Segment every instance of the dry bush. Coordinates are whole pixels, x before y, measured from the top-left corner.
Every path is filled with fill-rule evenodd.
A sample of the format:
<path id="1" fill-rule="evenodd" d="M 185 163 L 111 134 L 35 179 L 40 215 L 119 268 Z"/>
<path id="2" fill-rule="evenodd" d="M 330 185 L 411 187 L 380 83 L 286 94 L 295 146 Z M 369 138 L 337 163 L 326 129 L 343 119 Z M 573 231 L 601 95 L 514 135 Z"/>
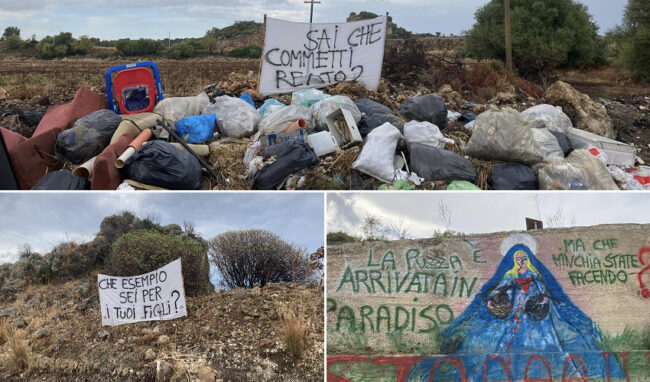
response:
<path id="1" fill-rule="evenodd" d="M 23 332 L 15 329 L 15 328 L 4 320 L 0 325 L 0 340 L 9 344 L 9 349 L 6 368 L 14 373 L 19 373 L 25 370 L 29 367 L 30 362 L 28 349 L 23 340 Z"/>
<path id="2" fill-rule="evenodd" d="M 283 336 L 287 350 L 294 357 L 300 358 L 306 349 L 307 345 L 308 327 L 303 324 L 300 319 L 293 314 L 289 314 L 284 316 L 284 329 Z"/>

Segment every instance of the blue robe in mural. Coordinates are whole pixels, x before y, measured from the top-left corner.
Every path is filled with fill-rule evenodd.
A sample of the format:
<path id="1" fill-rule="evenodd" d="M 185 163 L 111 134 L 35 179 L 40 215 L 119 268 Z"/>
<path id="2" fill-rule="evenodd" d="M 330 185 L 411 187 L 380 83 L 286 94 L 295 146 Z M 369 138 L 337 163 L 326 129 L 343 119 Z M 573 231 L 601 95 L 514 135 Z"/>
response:
<path id="1" fill-rule="evenodd" d="M 504 257 L 494 275 L 483 287 L 463 313 L 452 322 L 442 333 L 443 343 L 441 351 L 451 357 L 461 359 L 467 374 L 467 380 L 482 381 L 486 357 L 498 355 L 509 364 L 512 381 L 523 380 L 530 357 L 535 354 L 543 356 L 551 370 L 553 379 L 561 379 L 566 360 L 569 355 L 576 355 L 583 361 L 589 378 L 606 378 L 608 365 L 610 378 L 624 378 L 623 372 L 614 355 L 609 355 L 607 364 L 599 346 L 602 339 L 600 332 L 589 317 L 573 304 L 553 276 L 526 246 L 519 244 L 510 249 Z M 411 369 L 408 376 L 408 381 L 427 381 L 435 360 L 428 360 L 418 364 Z M 537 273 L 529 268 L 525 274 L 512 275 L 507 272 L 514 268 L 514 253 L 524 250 Z M 491 360 L 487 367 L 487 381 L 507 380 L 505 372 L 497 360 Z M 528 378 L 548 378 L 547 368 L 541 359 L 534 359 L 529 366 Z M 447 365 L 437 370 L 435 381 L 458 380 L 458 374 L 454 368 Z M 578 360 L 570 360 L 566 368 L 566 378 L 583 376 L 583 367 Z M 497 314 L 488 310 L 487 303 L 498 296 L 503 301 L 507 301 L 507 310 Z"/>

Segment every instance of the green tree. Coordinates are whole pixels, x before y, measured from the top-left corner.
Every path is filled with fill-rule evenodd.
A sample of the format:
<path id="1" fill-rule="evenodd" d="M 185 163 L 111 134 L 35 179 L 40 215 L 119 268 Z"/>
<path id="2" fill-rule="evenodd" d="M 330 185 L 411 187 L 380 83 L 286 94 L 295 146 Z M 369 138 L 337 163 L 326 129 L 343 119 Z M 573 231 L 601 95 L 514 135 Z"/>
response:
<path id="1" fill-rule="evenodd" d="M 12 26 L 8 26 L 10 27 L 5 28 L 2 38 L 4 40 L 5 40 L 10 37 L 15 36 L 20 37 L 20 30 L 18 27 Z"/>
<path id="2" fill-rule="evenodd" d="M 11 35 L 13 36 L 6 37 L 5 40 L 5 48 L 8 50 L 19 50 L 23 47 L 23 43 L 20 37 L 15 35 Z"/>
<path id="3" fill-rule="evenodd" d="M 577 67 L 597 64 L 604 61 L 604 46 L 597 34 L 598 26 L 593 22 L 586 6 L 572 0 L 511 0 L 511 8 L 513 59 L 516 66 L 523 74 L 535 72 L 555 66 L 566 66 Z M 478 10 L 475 15 L 476 21 L 472 29 L 466 32 L 465 47 L 466 54 L 477 59 L 505 59 L 505 41 L 504 0 L 493 0 Z"/>
<path id="4" fill-rule="evenodd" d="M 625 11 L 623 24 L 612 32 L 616 35 L 615 42 L 616 48 L 618 51 L 618 58 L 625 67 L 641 79 L 650 81 L 650 4 L 647 0 L 629 0 Z"/>

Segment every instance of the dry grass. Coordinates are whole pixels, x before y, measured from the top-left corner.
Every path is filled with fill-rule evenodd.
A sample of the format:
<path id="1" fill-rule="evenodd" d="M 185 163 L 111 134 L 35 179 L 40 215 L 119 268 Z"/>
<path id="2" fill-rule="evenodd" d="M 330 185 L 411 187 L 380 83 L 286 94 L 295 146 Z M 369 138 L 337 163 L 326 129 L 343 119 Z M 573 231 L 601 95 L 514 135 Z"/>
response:
<path id="1" fill-rule="evenodd" d="M 300 358 L 307 347 L 307 343 L 308 327 L 304 325 L 295 315 L 291 314 L 284 317 L 284 331 L 283 336 L 287 351 L 295 357 Z"/>
<path id="2" fill-rule="evenodd" d="M 0 340 L 9 344 L 9 349 L 6 360 L 6 365 L 7 369 L 14 373 L 19 373 L 29 368 L 30 362 L 30 358 L 28 348 L 24 340 L 24 332 L 16 329 L 6 321 L 0 322 Z"/>

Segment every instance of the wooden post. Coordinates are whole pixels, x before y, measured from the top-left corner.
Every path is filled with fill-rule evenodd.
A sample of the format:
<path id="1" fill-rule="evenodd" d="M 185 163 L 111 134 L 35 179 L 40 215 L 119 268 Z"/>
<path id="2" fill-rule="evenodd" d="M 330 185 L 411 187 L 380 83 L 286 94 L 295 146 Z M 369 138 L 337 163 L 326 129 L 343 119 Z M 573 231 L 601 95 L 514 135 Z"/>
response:
<path id="1" fill-rule="evenodd" d="M 258 93 L 259 92 L 261 84 L 262 64 L 263 66 L 264 55 L 266 47 L 266 40 L 265 42 L 266 36 L 266 30 L 267 16 L 268 15 L 264 14 L 263 33 L 263 41 L 262 45 L 263 45 L 262 55 L 260 58 L 259 67 L 258 88 L 257 87 Z"/>
<path id="2" fill-rule="evenodd" d="M 505 0 L 505 36 L 506 58 L 506 69 L 511 72 L 513 71 L 512 46 L 511 25 L 511 17 L 510 0 Z"/>

